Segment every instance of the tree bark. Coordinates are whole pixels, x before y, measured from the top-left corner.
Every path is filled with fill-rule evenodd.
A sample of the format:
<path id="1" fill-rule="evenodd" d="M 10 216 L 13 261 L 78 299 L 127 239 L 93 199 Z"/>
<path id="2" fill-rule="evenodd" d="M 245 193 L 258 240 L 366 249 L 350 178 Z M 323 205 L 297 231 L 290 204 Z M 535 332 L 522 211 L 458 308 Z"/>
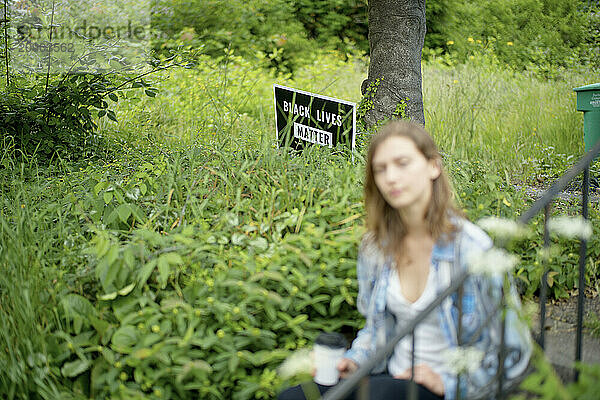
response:
<path id="1" fill-rule="evenodd" d="M 421 56 L 426 31 L 425 0 L 369 0 L 368 11 L 368 29 L 370 48 L 370 61 L 367 78 L 362 84 L 361 90 L 365 100 L 372 100 L 372 105 L 365 115 L 366 126 L 372 126 L 377 122 L 387 118 L 401 118 L 399 111 L 405 102 L 404 117 L 425 125 L 422 97 Z"/>

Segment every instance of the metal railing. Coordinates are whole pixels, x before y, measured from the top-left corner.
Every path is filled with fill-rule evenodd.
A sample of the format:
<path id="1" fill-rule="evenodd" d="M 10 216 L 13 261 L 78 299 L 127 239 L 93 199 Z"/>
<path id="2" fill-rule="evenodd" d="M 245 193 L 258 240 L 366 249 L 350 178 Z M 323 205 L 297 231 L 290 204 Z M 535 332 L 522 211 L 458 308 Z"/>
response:
<path id="1" fill-rule="evenodd" d="M 417 399 L 416 384 L 413 380 L 415 364 L 415 331 L 418 325 L 448 297 L 457 293 L 458 324 L 458 346 L 465 345 L 461 344 L 462 296 L 463 284 L 470 275 L 469 271 L 464 271 L 452 279 L 450 286 L 445 290 L 424 310 L 419 314 L 405 327 L 397 332 L 393 338 L 385 346 L 381 348 L 366 362 L 361 365 L 358 370 L 323 395 L 322 400 L 340 400 L 345 398 L 349 395 L 358 387 L 358 399 L 363 400 L 368 400 L 368 376 L 373 369 L 393 352 L 397 343 L 405 337 L 411 335 L 412 348 L 411 355 L 411 383 L 408 400 Z M 589 184 L 589 167 L 592 162 L 600 153 L 600 141 L 548 189 L 517 221 L 526 224 L 544 208 L 544 247 L 548 249 L 550 241 L 549 237 L 548 222 L 551 203 L 567 186 L 577 175 L 583 172 L 582 193 L 582 217 L 588 220 Z M 577 313 L 576 351 L 575 360 L 580 362 L 581 358 L 583 315 L 587 243 L 586 239 L 581 239 L 579 258 L 579 293 Z M 506 350 L 504 341 L 505 321 L 502 317 L 501 326 L 500 348 L 498 356 L 498 369 L 496 377 L 496 399 L 502 399 L 505 395 L 503 382 L 505 378 L 504 363 Z M 536 342 L 544 349 L 544 330 L 546 314 L 545 304 L 547 299 L 547 280 L 548 272 L 545 266 L 540 291 L 540 332 Z M 502 300 L 479 328 L 479 331 L 472 335 L 474 342 L 482 330 L 492 321 L 497 312 L 504 307 L 504 295 Z M 462 395 L 460 388 L 460 373 L 456 389 L 456 398 L 460 399 Z M 577 379 L 577 370 L 574 377 Z"/>
<path id="2" fill-rule="evenodd" d="M 589 190 L 590 186 L 589 167 L 592 162 L 600 153 L 600 141 L 589 151 L 570 169 L 549 188 L 518 220 L 522 223 L 527 223 L 544 208 L 544 246 L 547 250 L 550 244 L 549 235 L 547 224 L 549 217 L 551 203 L 556 196 L 565 189 L 570 182 L 579 174 L 583 171 L 582 190 L 582 202 L 581 215 L 584 219 L 588 219 Z M 578 286 L 579 290 L 577 312 L 577 323 L 576 340 L 575 361 L 581 361 L 583 313 L 585 290 L 585 267 L 587 256 L 587 240 L 584 238 L 580 240 L 579 265 L 579 277 Z M 547 290 L 547 278 L 548 272 L 546 268 L 543 274 L 540 291 L 540 332 L 538 338 L 538 343 L 543 350 L 545 343 L 545 329 Z M 575 381 L 578 377 L 578 372 L 575 370 Z"/>

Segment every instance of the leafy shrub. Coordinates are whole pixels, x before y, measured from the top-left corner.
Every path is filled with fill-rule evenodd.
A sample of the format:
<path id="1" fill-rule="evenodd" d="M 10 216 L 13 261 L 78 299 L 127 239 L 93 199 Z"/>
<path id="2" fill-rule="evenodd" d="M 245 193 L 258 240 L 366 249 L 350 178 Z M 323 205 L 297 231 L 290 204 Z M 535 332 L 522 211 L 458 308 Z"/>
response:
<path id="1" fill-rule="evenodd" d="M 123 398 L 142 397 L 229 399 L 272 398 L 281 382 L 274 369 L 291 351 L 312 341 L 321 330 L 348 331 L 351 336 L 361 323 L 354 304 L 356 294 L 355 259 L 359 232 L 351 224 L 362 215 L 342 188 L 325 190 L 301 179 L 288 191 L 275 189 L 269 193 L 270 204 L 265 204 L 257 189 L 277 171 L 266 172 L 264 163 L 254 161 L 250 152 L 225 165 L 204 168 L 196 177 L 203 184 L 182 186 L 191 170 L 169 190 L 165 185 L 174 175 L 173 164 L 205 162 L 211 155 L 202 155 L 200 159 L 150 163 L 140 166 L 127 183 L 108 182 L 106 176 L 95 174 L 86 179 L 89 189 L 78 192 L 72 202 L 72 211 L 92 226 L 112 228 L 115 233 L 101 230 L 94 234 L 89 246 L 91 275 L 82 276 L 75 287 L 62 292 L 59 313 L 61 321 L 48 344 L 51 368 L 73 392 L 88 396 Z M 115 199 L 133 210 L 140 205 L 147 210 L 140 218 L 126 214 L 105 211 Z M 286 173 L 301 176 L 301 170 L 290 159 Z M 189 208 L 189 213 L 171 213 L 185 205 Z M 210 196 L 210 186 L 218 188 L 217 196 Z"/>
<path id="2" fill-rule="evenodd" d="M 365 55 L 369 53 L 368 32 L 368 3 L 363 0 L 310 1 L 306 0 L 261 2 L 245 2 L 199 1 L 182 3 L 177 0 L 161 0 L 156 4 L 154 18 L 155 26 L 166 36 L 155 44 L 156 49 L 189 46 L 196 48 L 213 57 L 220 57 L 224 49 L 231 49 L 247 58 L 252 57 L 258 52 L 268 56 L 271 61 L 269 65 L 283 71 L 293 72 L 313 59 L 316 45 L 319 49 L 335 49 L 345 53 L 353 53 L 357 50 Z M 458 0 L 433 0 L 426 2 L 427 26 L 425 46 L 432 49 L 444 47 L 447 40 L 445 28 Z"/>
<path id="3" fill-rule="evenodd" d="M 577 363 L 576 368 L 579 374 L 578 380 L 565 385 L 552 367 L 540 348 L 536 346 L 531 364 L 535 366 L 535 370 L 521 383 L 519 394 L 510 398 L 514 400 L 536 399 L 553 400 L 591 400 L 597 398 L 599 388 L 600 366 L 597 364 L 591 364 Z"/>
<path id="4" fill-rule="evenodd" d="M 201 1 L 183 3 L 179 0 L 159 0 L 154 17 L 155 26 L 166 35 L 154 45 L 157 50 L 182 46 L 192 46 L 213 57 L 219 57 L 227 48 L 251 60 L 260 53 L 270 66 L 285 72 L 295 72 L 300 66 L 308 64 L 315 58 L 315 50 L 338 50 L 344 53 L 354 53 L 356 49 L 364 54 L 369 52 L 367 19 L 368 15 L 367 1 L 358 0 L 315 1 L 297 0 L 292 2 L 274 1 L 268 3 L 256 1 L 247 2 Z M 465 62 L 479 49 L 474 45 L 479 41 L 483 47 L 495 55 L 502 65 L 507 65 L 517 70 L 530 69 L 543 76 L 560 76 L 560 67 L 571 68 L 582 62 L 596 65 L 598 61 L 598 14 L 595 6 L 585 7 L 580 0 L 504 0 L 494 3 L 484 2 L 476 3 L 458 0 L 435 0 L 426 2 L 427 31 L 423 56 L 427 60 L 449 53 L 457 62 Z"/>
<path id="5" fill-rule="evenodd" d="M 281 242 L 268 246 L 266 240 L 241 233 L 214 238 L 215 229 L 206 231 L 189 228 L 168 236 L 144 230 L 133 232 L 131 244 L 119 246 L 104 235 L 94 238 L 94 252 L 98 259 L 95 275 L 100 281 L 99 291 L 91 302 L 81 295 L 71 294 L 63 297 L 61 313 L 65 318 L 65 330 L 57 332 L 52 354 L 64 377 L 73 378 L 74 388 L 90 388 L 90 395 L 128 398 L 149 395 L 170 398 L 272 398 L 278 380 L 272 371 L 292 350 L 312 340 L 320 330 L 335 330 L 352 319 L 338 319 L 340 315 L 351 316 L 355 289 L 351 262 L 338 263 L 336 270 L 310 267 L 321 261 L 332 263 L 328 258 L 346 254 L 343 250 L 334 254 L 321 251 L 315 246 L 319 236 L 313 241 L 298 235 L 289 235 Z M 353 238 L 337 242 L 340 249 L 356 247 Z M 225 241 L 239 243 L 224 248 Z M 225 258 L 214 258 L 219 253 Z"/>
<path id="6" fill-rule="evenodd" d="M 596 2 L 595 4 L 591 3 L 588 3 L 589 7 L 586 9 L 587 13 L 586 14 L 587 20 L 585 26 L 588 28 L 585 36 L 586 42 L 582 48 L 580 54 L 582 61 L 588 64 L 596 67 L 600 65 L 600 4 Z"/>
<path id="7" fill-rule="evenodd" d="M 117 102 L 119 98 L 120 86 L 129 83 L 128 88 L 145 87 L 148 96 L 156 96 L 156 91 L 143 78 L 130 80 L 124 76 L 81 74 L 66 73 L 53 77 L 49 82 L 47 89 L 44 84 L 46 77 L 38 77 L 30 81 L 13 75 L 14 83 L 4 92 L 0 92 L 0 120 L 3 126 L 3 153 L 9 151 L 18 156 L 33 157 L 43 163 L 57 156 L 63 159 L 73 160 L 92 155 L 102 143 L 102 139 L 96 132 L 98 117 L 104 117 L 116 121 L 115 113 L 110 107 L 110 102 Z"/>
<path id="8" fill-rule="evenodd" d="M 345 52 L 351 50 L 355 47 L 368 54 L 369 49 L 367 19 L 367 0 L 337 0 L 333 1 L 323 0 L 314 1 L 306 0 L 295 0 L 293 4 L 295 18 L 301 22 L 307 33 L 308 38 L 314 39 L 331 47 Z"/>
<path id="9" fill-rule="evenodd" d="M 571 295 L 577 289 L 579 274 L 579 241 L 552 237 L 549 255 L 543 251 L 543 212 L 530 223 L 531 233 L 526 240 L 510 243 L 509 249 L 520 256 L 521 261 L 515 274 L 526 296 L 538 295 L 544 270 L 548 271 L 549 297 L 565 298 Z M 510 185 L 510 180 L 489 171 L 480 161 L 467 162 L 452 159 L 447 162 L 456 189 L 457 199 L 470 220 L 474 221 L 490 215 L 508 218 L 517 218 L 525 210 L 532 205 L 534 199 L 521 188 Z M 594 226 L 594 232 L 587 245 L 586 286 L 596 291 L 598 287 L 597 271 L 600 266 L 597 261 L 600 256 L 600 231 Z M 558 200 L 554 202 L 552 215 L 580 215 L 580 199 L 570 201 Z M 594 220 L 599 216 L 596 208 L 590 208 L 590 220 Z"/>
<path id="10" fill-rule="evenodd" d="M 432 1 L 426 1 L 426 18 L 427 32 L 425 37 L 424 48 L 426 49 L 440 49 L 445 48 L 448 39 L 446 29 L 447 26 L 451 21 L 452 16 L 460 0 L 434 0 Z M 424 51 L 424 58 L 428 59 L 427 55 L 428 51 Z"/>
<path id="11" fill-rule="evenodd" d="M 449 23 L 442 28 L 447 41 L 446 48 L 462 62 L 468 59 L 478 41 L 491 48 L 502 64 L 509 65 L 518 70 L 533 69 L 542 73 L 556 74 L 555 66 L 571 67 L 579 61 L 578 50 L 586 41 L 587 15 L 580 11 L 581 5 L 580 0 L 503 0 L 499 2 L 465 2 L 457 3 Z"/>
<path id="12" fill-rule="evenodd" d="M 159 0 L 155 6 L 157 12 L 153 13 L 153 25 L 167 37 L 154 43 L 155 50 L 172 49 L 182 46 L 188 46 L 199 49 L 204 53 L 212 57 L 221 57 L 224 51 L 232 51 L 247 58 L 254 59 L 258 53 L 267 57 L 270 65 L 285 71 L 293 71 L 299 65 L 306 63 L 303 59 L 312 60 L 313 46 L 309 43 L 301 24 L 294 18 L 292 6 L 289 2 L 278 1 L 268 2 L 255 0 L 251 1 L 227 1 L 221 0 L 205 1 Z"/>

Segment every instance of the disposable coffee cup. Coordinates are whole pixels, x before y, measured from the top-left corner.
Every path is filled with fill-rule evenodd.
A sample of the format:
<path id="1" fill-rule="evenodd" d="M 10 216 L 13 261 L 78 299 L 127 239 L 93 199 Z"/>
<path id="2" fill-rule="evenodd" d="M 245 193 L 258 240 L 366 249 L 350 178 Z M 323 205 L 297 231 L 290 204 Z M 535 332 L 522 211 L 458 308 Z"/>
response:
<path id="1" fill-rule="evenodd" d="M 337 368 L 337 364 L 345 352 L 347 347 L 347 342 L 344 336 L 338 333 L 321 333 L 317 338 L 313 347 L 314 357 L 314 361 L 316 369 L 316 374 L 314 378 L 315 382 L 322 385 L 329 386 L 335 385 L 339 380 L 339 372 Z"/>

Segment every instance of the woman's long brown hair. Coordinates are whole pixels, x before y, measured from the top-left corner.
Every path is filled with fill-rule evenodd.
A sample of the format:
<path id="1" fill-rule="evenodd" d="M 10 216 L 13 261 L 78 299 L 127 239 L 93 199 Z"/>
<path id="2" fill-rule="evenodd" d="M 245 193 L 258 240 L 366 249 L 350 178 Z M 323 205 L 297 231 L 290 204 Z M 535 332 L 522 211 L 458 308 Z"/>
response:
<path id="1" fill-rule="evenodd" d="M 403 256 L 404 239 L 408 232 L 399 212 L 388 204 L 375 184 L 373 169 L 373 157 L 379 145 L 389 138 L 396 136 L 410 139 L 427 160 L 434 160 L 440 164 L 441 174 L 433 181 L 432 194 L 425 217 L 429 231 L 435 241 L 445 234 L 452 234 L 456 229 L 450 219 L 452 215 L 459 216 L 464 214 L 454 205 L 451 186 L 441 163 L 441 156 L 432 138 L 422 126 L 411 122 L 395 120 L 383 126 L 380 130 L 371 140 L 367 159 L 365 184 L 364 189 L 367 231 L 378 246 L 387 256 L 393 256 L 397 259 Z"/>

